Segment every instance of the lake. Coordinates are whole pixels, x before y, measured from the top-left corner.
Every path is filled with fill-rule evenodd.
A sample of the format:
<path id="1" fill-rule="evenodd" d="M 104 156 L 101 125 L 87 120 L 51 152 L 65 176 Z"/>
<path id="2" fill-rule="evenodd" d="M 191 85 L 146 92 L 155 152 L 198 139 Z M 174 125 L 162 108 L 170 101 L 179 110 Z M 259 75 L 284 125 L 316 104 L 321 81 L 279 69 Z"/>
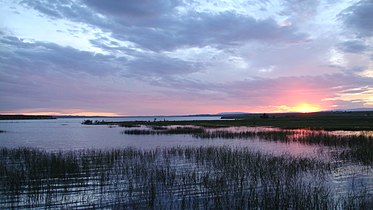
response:
<path id="1" fill-rule="evenodd" d="M 292 198 L 284 196 L 289 188 L 306 193 L 313 193 L 312 189 L 321 186 L 320 193 L 330 193 L 326 195 L 334 207 L 346 207 L 344 203 L 332 203 L 339 199 L 343 200 L 352 195 L 363 200 L 362 204 L 371 203 L 373 196 L 373 168 L 371 164 L 365 164 L 348 156 L 346 160 L 340 158 L 346 148 L 337 146 L 326 146 L 322 144 L 306 143 L 298 141 L 271 141 L 260 136 L 235 138 L 196 138 L 196 136 L 186 134 L 168 135 L 126 135 L 121 132 L 136 129 L 152 129 L 147 127 L 131 128 L 103 125 L 82 125 L 81 122 L 88 118 L 60 118 L 52 120 L 18 120 L 0 121 L 0 130 L 5 131 L 0 133 L 0 144 L 2 148 L 32 148 L 47 152 L 47 154 L 30 153 L 31 157 L 35 157 L 35 166 L 45 158 L 47 166 L 49 155 L 62 152 L 59 159 L 65 163 L 68 157 L 74 157 L 72 164 L 85 165 L 79 161 L 88 158 L 92 164 L 96 159 L 91 159 L 97 155 L 96 151 L 109 151 L 98 156 L 105 158 L 101 162 L 71 172 L 80 176 L 51 175 L 55 181 L 49 182 L 50 178 L 43 178 L 35 184 L 35 178 L 30 179 L 37 189 L 50 188 L 50 192 L 36 190 L 28 186 L 28 190 L 21 188 L 25 183 L 19 185 L 16 191 L 8 189 L 6 183 L 0 190 L 0 208 L 18 207 L 37 208 L 47 205 L 54 208 L 99 207 L 110 208 L 117 205 L 133 208 L 163 207 L 168 208 L 181 208 L 184 204 L 192 209 L 194 204 L 200 209 L 205 205 L 219 205 L 214 198 L 233 199 L 238 195 L 252 202 L 260 200 L 256 207 L 270 207 L 262 197 L 274 195 L 270 191 L 278 187 L 278 182 L 282 183 L 280 193 L 284 200 Z M 219 132 L 241 133 L 250 132 L 283 132 L 279 129 L 260 127 L 254 128 L 238 127 L 206 129 L 208 133 Z M 335 132 L 324 132 L 328 135 L 343 136 L 372 136 L 372 131 L 358 132 L 333 131 Z M 90 120 L 121 121 L 153 121 L 155 117 L 143 117 L 129 118 L 95 118 Z M 156 120 L 216 120 L 220 117 L 156 117 Z M 253 185 L 259 198 L 252 198 L 246 193 L 250 190 L 229 176 L 241 176 L 246 186 Z M 278 180 L 274 180 L 267 185 L 263 173 L 276 169 Z M 236 169 L 231 171 L 229 164 L 225 165 L 224 161 L 216 163 L 221 157 L 230 159 L 232 155 L 236 155 L 238 159 L 233 158 Z M 8 166 L 16 166 L 15 172 L 22 176 L 29 168 L 18 170 L 28 158 L 13 163 Z M 300 138 L 304 135 L 309 135 L 310 131 L 295 130 L 291 137 Z M 162 178 L 152 176 L 160 171 L 168 177 L 174 177 L 172 184 Z M 282 170 L 291 170 L 296 167 L 296 175 L 290 175 L 296 182 L 287 183 L 288 172 Z M 3 150 L 3 164 L 9 164 L 11 151 Z M 148 186 L 150 178 L 157 187 L 154 192 L 146 191 L 153 186 Z M 309 160 L 313 162 L 301 167 L 290 165 Z M 257 174 L 247 173 L 253 167 L 264 171 Z M 27 153 L 14 151 L 14 157 L 22 157 Z M 131 179 L 139 173 L 148 178 Z M 272 167 L 260 169 L 277 161 L 281 161 Z M 18 192 L 14 196 L 8 197 L 9 192 Z M 321 205 L 324 201 L 316 199 L 317 205 Z M 258 153 L 264 156 L 250 163 L 253 159 L 258 158 Z M 237 202 L 238 206 L 244 206 L 249 204 Z M 314 188 L 299 187 L 307 184 Z M 253 166 L 261 161 L 263 166 Z M 128 168 L 129 172 L 123 172 L 122 168 Z M 259 190 L 264 187 L 268 187 L 268 191 Z M 229 193 L 221 198 L 221 192 Z M 70 152 L 76 152 L 66 156 L 62 155 Z M 128 158 L 124 158 L 127 154 L 133 154 Z M 113 149 L 122 151 L 112 153 Z M 252 183 L 252 179 L 261 181 Z M 215 186 L 222 181 L 220 187 Z M 137 166 L 139 171 L 133 171 Z M 127 189 L 122 192 L 117 189 Z M 140 192 L 134 193 L 135 188 Z M 34 195 L 42 198 L 35 199 Z M 101 180 L 104 175 L 106 181 Z M 184 184 L 181 180 L 188 180 Z M 152 198 L 153 193 L 158 196 Z M 175 203 L 169 206 L 170 201 Z M 67 199 L 65 203 L 60 200 Z M 191 178 L 188 174 L 194 174 Z M 114 162 L 109 160 L 115 158 Z M 312 167 L 316 165 L 319 169 Z M 225 174 L 223 179 L 221 173 Z"/>
<path id="2" fill-rule="evenodd" d="M 93 126 L 80 124 L 87 118 L 61 118 L 52 120 L 14 120 L 0 121 L 0 130 L 7 131 L 0 134 L 0 145 L 3 147 L 15 148 L 22 147 L 29 147 L 42 149 L 50 151 L 61 150 L 100 149 L 106 149 L 132 147 L 142 149 L 150 149 L 180 146 L 227 146 L 240 148 L 245 147 L 263 152 L 279 154 L 288 153 L 294 155 L 311 156 L 320 155 L 315 151 L 320 151 L 324 147 L 313 145 L 311 146 L 295 142 L 288 143 L 264 141 L 257 138 L 250 141 L 243 139 L 196 139 L 189 135 L 174 135 L 152 136 L 144 135 L 138 136 L 121 134 L 120 132 L 126 129 L 117 126 L 97 125 Z M 153 121 L 154 117 L 130 117 L 126 118 L 94 118 L 90 120 L 121 121 Z M 220 117 L 158 117 L 158 119 L 171 121 L 186 120 L 216 120 Z M 242 128 L 236 128 L 239 132 Z"/>

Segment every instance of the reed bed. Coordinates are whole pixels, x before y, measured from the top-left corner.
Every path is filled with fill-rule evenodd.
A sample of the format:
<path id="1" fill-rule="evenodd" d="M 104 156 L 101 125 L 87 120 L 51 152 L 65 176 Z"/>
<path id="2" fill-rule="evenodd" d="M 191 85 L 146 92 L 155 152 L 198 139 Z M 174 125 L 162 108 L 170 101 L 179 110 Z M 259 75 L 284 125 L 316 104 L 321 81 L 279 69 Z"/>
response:
<path id="1" fill-rule="evenodd" d="M 269 131 L 251 131 L 237 132 L 213 130 L 193 134 L 193 136 L 197 138 L 208 139 L 222 138 L 220 139 L 233 139 L 237 138 L 242 139 L 250 139 L 255 138 L 272 141 L 276 141 L 288 143 L 295 142 L 306 144 L 313 144 L 322 145 L 330 147 L 335 147 L 339 148 L 339 152 L 335 157 L 342 160 L 349 161 L 358 162 L 369 166 L 373 164 L 373 136 L 361 134 L 359 135 L 338 135 L 323 131 L 311 130 L 291 130 Z"/>
<path id="2" fill-rule="evenodd" d="M 208 129 L 200 127 L 194 127 L 180 126 L 176 127 L 158 126 L 156 128 L 150 127 L 152 129 L 137 129 L 125 130 L 121 132 L 122 134 L 133 135 L 190 135 L 196 138 L 205 139 L 260 139 L 264 140 L 284 142 L 286 143 L 297 142 L 305 144 L 313 144 L 337 147 L 342 148 L 347 148 L 337 155 L 340 158 L 347 160 L 357 161 L 367 165 L 373 164 L 373 136 L 361 134 L 359 135 L 337 135 L 326 131 L 308 130 L 303 129 L 295 130 L 262 130 L 262 129 L 247 131 L 234 131 L 214 129 Z"/>
<path id="3" fill-rule="evenodd" d="M 237 131 L 230 131 L 215 129 L 207 129 L 200 127 L 178 127 L 174 128 L 160 127 L 159 126 L 154 129 L 137 129 L 125 130 L 121 132 L 122 134 L 133 135 L 171 135 L 176 134 L 191 135 L 196 138 L 209 139 L 247 139 L 258 138 L 266 140 L 280 141 L 285 142 L 296 142 L 312 144 L 322 144 L 328 146 L 349 146 L 351 147 L 359 145 L 373 145 L 373 136 L 365 135 L 336 135 L 320 130 L 321 131 L 311 130 L 271 130 L 243 131 L 235 132 Z"/>
<path id="4" fill-rule="evenodd" d="M 297 142 L 309 144 L 320 144 L 328 146 L 347 146 L 351 147 L 361 145 L 369 145 L 373 146 L 373 137 L 364 135 L 346 135 L 348 136 L 330 134 L 330 133 L 324 131 L 304 130 L 291 130 L 269 131 L 245 131 L 241 132 L 221 131 L 218 130 L 214 131 L 207 131 L 199 133 L 195 133 L 193 136 L 197 138 L 205 138 L 212 139 L 216 138 L 231 139 L 240 138 L 238 139 L 257 138 L 268 140 L 278 141 L 285 142 Z"/>
<path id="5" fill-rule="evenodd" d="M 373 198 L 370 193 L 362 190 L 341 195 L 334 194 L 332 189 L 325 183 L 330 172 L 334 170 L 334 165 L 315 159 L 286 156 L 275 156 L 250 151 L 246 149 L 235 149 L 224 147 L 177 147 L 164 149 L 142 150 L 130 148 L 107 150 L 87 150 L 63 152 L 48 152 L 41 150 L 26 148 L 12 149 L 0 148 L 0 208 L 122 208 L 141 209 L 145 208 L 158 209 L 313 209 L 342 209 L 346 208 L 361 209 L 369 209 Z"/>
<path id="6" fill-rule="evenodd" d="M 198 136 L 204 133 L 205 129 L 204 128 L 186 127 L 182 127 L 170 128 L 159 126 L 154 126 L 156 127 L 151 127 L 151 129 L 137 129 L 125 130 L 121 132 L 122 134 L 135 135 L 175 135 L 179 134 L 186 135 L 194 135 Z"/>

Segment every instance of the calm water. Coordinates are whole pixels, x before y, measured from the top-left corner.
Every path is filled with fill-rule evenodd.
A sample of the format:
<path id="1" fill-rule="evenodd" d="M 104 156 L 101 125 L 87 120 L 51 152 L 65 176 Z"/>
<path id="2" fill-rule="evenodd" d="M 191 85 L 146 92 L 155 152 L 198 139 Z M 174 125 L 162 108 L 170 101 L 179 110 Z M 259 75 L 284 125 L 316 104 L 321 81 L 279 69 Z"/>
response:
<path id="1" fill-rule="evenodd" d="M 30 147 L 44 149 L 49 151 L 56 150 L 102 149 L 120 148 L 131 147 L 143 149 L 149 149 L 180 146 L 227 146 L 240 148 L 244 147 L 268 153 L 281 154 L 286 153 L 294 155 L 309 156 L 319 156 L 324 147 L 313 145 L 307 145 L 295 142 L 291 143 L 286 143 L 266 141 L 258 139 L 253 139 L 249 141 L 245 139 L 196 139 L 189 135 L 124 135 L 119 132 L 126 128 L 114 126 L 100 125 L 82 125 L 81 122 L 87 118 L 61 118 L 53 120 L 22 120 L 0 121 L 0 130 L 7 131 L 0 134 L 0 145 L 3 147 L 15 148 L 20 147 Z M 132 118 L 97 118 L 91 120 L 120 121 L 153 121 L 155 117 L 148 117 Z M 157 117 L 158 120 L 215 120 L 219 119 L 219 117 Z M 237 127 L 232 129 L 237 131 L 241 131 L 248 128 Z"/>

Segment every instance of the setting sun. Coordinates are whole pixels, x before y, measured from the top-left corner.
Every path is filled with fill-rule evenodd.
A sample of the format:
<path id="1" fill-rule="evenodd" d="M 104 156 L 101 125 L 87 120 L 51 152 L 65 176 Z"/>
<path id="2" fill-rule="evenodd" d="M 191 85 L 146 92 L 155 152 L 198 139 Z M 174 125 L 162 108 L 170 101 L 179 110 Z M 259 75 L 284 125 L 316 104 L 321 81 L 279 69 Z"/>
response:
<path id="1" fill-rule="evenodd" d="M 292 111 L 296 112 L 307 113 L 312 112 L 316 112 L 320 111 L 320 106 L 312 104 L 303 103 L 298 105 L 292 108 L 294 109 Z"/>

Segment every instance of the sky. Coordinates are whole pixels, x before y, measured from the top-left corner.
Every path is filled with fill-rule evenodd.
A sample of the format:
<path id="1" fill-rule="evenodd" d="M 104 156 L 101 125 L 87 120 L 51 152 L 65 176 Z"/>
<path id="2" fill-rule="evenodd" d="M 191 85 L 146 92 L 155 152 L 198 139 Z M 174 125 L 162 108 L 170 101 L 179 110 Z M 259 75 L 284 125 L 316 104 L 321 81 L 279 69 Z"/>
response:
<path id="1" fill-rule="evenodd" d="M 231 112 L 303 112 L 340 109 L 373 108 L 373 0 L 155 0 L 53 0 L 0 0 L 0 114 L 115 115 L 168 115 Z"/>

